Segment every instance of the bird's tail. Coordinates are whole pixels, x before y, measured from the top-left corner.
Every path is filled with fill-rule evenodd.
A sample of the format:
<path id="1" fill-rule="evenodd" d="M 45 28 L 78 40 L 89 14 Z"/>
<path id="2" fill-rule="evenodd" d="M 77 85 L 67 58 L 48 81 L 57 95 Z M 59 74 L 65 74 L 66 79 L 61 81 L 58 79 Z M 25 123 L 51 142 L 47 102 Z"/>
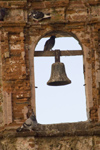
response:
<path id="1" fill-rule="evenodd" d="M 15 130 L 18 132 L 21 132 L 23 129 L 23 125 Z"/>
<path id="2" fill-rule="evenodd" d="M 44 14 L 44 17 L 42 18 L 50 18 L 51 17 L 50 13 Z"/>

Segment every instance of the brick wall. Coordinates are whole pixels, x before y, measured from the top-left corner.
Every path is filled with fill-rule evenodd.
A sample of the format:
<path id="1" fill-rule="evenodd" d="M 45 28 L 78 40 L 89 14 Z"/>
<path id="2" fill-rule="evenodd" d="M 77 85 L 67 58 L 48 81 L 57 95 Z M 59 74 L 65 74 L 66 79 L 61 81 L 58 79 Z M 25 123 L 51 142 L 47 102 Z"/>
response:
<path id="1" fill-rule="evenodd" d="M 1 58 L 0 56 L 1 61 L 0 65 L 1 73 L 0 81 L 1 85 L 1 99 L 0 106 L 1 114 L 3 114 L 3 118 L 1 117 L 2 123 L 6 121 L 7 115 L 6 108 L 10 114 L 10 121 L 6 122 L 6 124 L 17 122 L 15 123 L 22 122 L 25 118 L 25 114 L 29 109 L 33 109 L 35 113 L 35 99 L 34 76 L 34 66 L 33 62 L 34 58 L 33 59 L 35 47 L 38 42 L 42 37 L 49 36 L 53 33 L 58 37 L 64 37 L 71 36 L 76 38 L 82 46 L 83 52 L 84 71 L 86 87 L 86 93 L 87 109 L 88 119 L 95 122 L 100 120 L 99 111 L 100 111 L 99 100 L 100 94 L 99 67 L 99 51 L 100 43 L 99 45 L 100 37 L 100 29 L 99 31 L 100 25 L 99 23 L 100 19 L 100 1 L 87 1 L 87 2 L 83 0 L 79 1 L 70 0 L 64 1 L 57 1 L 59 0 L 53 1 L 29 1 L 23 0 L 25 1 L 0 1 L 0 6 L 7 9 L 7 14 L 4 19 L 4 21 L 0 21 L 0 38 L 1 42 L 0 47 Z M 36 10 L 51 14 L 51 18 L 47 19 L 37 22 L 27 16 L 32 10 Z M 7 99 L 7 95 L 11 95 L 8 101 Z M 11 107 L 8 106 L 11 105 Z"/>
<path id="2" fill-rule="evenodd" d="M 23 121 L 26 119 L 26 115 L 28 111 L 28 109 L 31 109 L 31 98 L 30 83 L 29 70 L 28 49 L 25 49 L 25 35 L 24 30 L 26 23 L 26 19 L 25 14 L 26 14 L 25 10 L 23 10 L 26 4 L 26 2 L 22 1 L 21 2 L 11 1 L 0 1 L 1 6 L 6 8 L 7 10 L 7 14 L 3 21 L 0 21 L 1 45 L 0 49 L 1 55 L 1 81 L 2 85 L 1 90 L 1 96 L 3 100 L 2 99 L 1 106 L 1 110 L 3 114 L 3 124 L 8 124 L 16 122 L 19 123 Z"/>
<path id="3" fill-rule="evenodd" d="M 0 127 L 4 127 L 4 125 L 10 125 L 14 127 L 18 124 L 22 123 L 26 118 L 27 113 L 31 112 L 32 108 L 35 113 L 35 96 L 34 73 L 34 54 L 35 48 L 39 40 L 43 37 L 50 37 L 53 33 L 58 37 L 64 37 L 71 36 L 77 39 L 82 47 L 83 53 L 84 74 L 85 80 L 86 97 L 87 113 L 89 122 L 100 122 L 100 59 L 100 1 L 98 0 L 64 0 L 48 0 L 50 1 L 42 0 L 18 0 L 10 1 L 0 0 L 0 6 L 7 9 L 7 14 L 4 19 L 4 21 L 0 21 Z M 93 141 L 93 137 L 85 138 L 81 138 L 77 143 L 75 139 L 76 149 L 82 149 L 82 143 L 86 142 L 87 148 L 89 144 L 90 149 L 99 148 L 99 140 L 97 136 Z M 37 22 L 27 16 L 32 10 L 36 10 L 51 14 L 51 18 L 47 19 Z M 64 142 L 63 147 L 69 150 L 73 150 L 73 145 L 72 147 L 67 144 L 71 142 L 71 140 L 67 138 L 68 143 Z M 48 149 L 50 149 L 50 145 L 48 143 L 49 140 L 43 139 L 43 142 L 47 144 Z M 56 145 L 56 149 L 61 149 L 61 144 L 62 140 L 60 138 L 60 144 Z M 50 142 L 52 147 L 53 137 Z M 95 143 L 98 144 L 94 146 L 90 143 Z M 47 145 L 42 145 L 43 150 Z M 42 138 L 41 140 L 40 138 L 39 143 L 41 145 Z M 62 139 L 66 142 L 66 137 Z M 40 147 L 37 149 L 41 149 Z"/>

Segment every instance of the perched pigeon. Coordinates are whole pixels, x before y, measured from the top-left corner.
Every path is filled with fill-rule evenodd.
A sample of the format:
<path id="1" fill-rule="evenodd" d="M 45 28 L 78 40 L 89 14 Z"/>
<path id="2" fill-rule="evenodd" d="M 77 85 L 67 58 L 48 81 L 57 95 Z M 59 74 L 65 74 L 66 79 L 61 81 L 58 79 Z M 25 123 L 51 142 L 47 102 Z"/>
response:
<path id="1" fill-rule="evenodd" d="M 54 45 L 55 44 L 55 40 L 56 36 L 51 36 L 50 39 L 47 40 L 44 46 L 44 51 L 50 51 Z"/>
<path id="2" fill-rule="evenodd" d="M 17 129 L 16 131 L 19 132 L 24 131 L 22 130 L 27 129 L 31 131 L 37 126 L 37 121 L 35 116 L 33 112 L 32 111 L 32 115 L 24 122 L 22 126 Z"/>
<path id="3" fill-rule="evenodd" d="M 4 8 L 0 8 L 0 21 L 4 21 L 4 18 L 6 14 L 6 9 Z"/>
<path id="4" fill-rule="evenodd" d="M 49 13 L 48 14 L 44 14 L 44 13 L 39 11 L 33 10 L 30 14 L 29 12 L 29 17 L 32 17 L 33 20 L 38 21 L 39 21 L 46 18 L 50 18 L 51 17 Z"/>

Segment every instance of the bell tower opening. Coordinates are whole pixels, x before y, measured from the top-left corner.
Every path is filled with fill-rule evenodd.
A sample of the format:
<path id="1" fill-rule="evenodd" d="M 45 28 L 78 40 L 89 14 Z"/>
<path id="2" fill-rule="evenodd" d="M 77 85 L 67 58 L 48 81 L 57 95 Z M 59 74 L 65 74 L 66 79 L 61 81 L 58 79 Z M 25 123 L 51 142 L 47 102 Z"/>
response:
<path id="1" fill-rule="evenodd" d="M 74 122 L 85 121 L 87 120 L 86 109 L 85 85 L 84 81 L 83 62 L 83 57 L 82 55 L 80 56 L 61 56 L 60 58 L 60 62 L 64 63 L 66 72 L 71 81 L 72 81 L 71 84 L 66 85 L 62 86 L 49 86 L 47 85 L 47 81 L 49 80 L 51 72 L 51 65 L 54 63 L 55 59 L 54 57 L 34 57 L 35 77 L 35 83 L 36 89 L 35 87 L 36 99 L 36 113 L 38 122 L 42 124 L 52 124 L 57 123 Z M 64 50 L 82 50 L 82 49 L 78 42 L 75 38 L 71 37 L 60 37 L 55 39 L 55 44 L 53 48 L 51 49 L 55 50 L 57 49 Z M 44 46 L 45 42 L 50 38 L 42 38 L 38 43 L 35 49 L 35 51 L 43 51 Z"/>

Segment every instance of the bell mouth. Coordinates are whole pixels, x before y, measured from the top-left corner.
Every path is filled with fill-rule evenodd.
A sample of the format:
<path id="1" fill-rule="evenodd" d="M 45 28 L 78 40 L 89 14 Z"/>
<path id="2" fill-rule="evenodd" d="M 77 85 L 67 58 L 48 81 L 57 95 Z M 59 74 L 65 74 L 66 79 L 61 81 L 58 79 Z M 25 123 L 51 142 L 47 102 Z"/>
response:
<path id="1" fill-rule="evenodd" d="M 59 81 L 49 82 L 48 80 L 47 85 L 54 86 L 61 86 L 66 85 L 71 83 L 71 80 L 68 81 L 70 82 L 66 81 Z"/>

